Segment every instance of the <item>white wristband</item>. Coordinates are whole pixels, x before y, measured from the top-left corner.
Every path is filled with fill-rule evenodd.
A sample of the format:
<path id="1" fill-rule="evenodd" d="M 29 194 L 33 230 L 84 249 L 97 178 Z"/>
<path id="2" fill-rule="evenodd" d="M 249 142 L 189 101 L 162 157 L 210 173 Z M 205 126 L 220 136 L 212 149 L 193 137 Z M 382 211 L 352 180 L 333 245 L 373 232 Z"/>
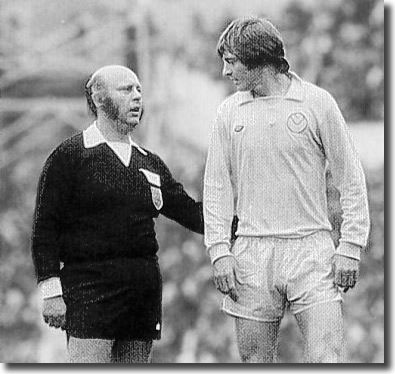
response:
<path id="1" fill-rule="evenodd" d="M 58 296 L 62 296 L 62 288 L 60 278 L 56 277 L 53 277 L 40 282 L 38 286 L 39 286 L 43 299 L 46 299 Z"/>

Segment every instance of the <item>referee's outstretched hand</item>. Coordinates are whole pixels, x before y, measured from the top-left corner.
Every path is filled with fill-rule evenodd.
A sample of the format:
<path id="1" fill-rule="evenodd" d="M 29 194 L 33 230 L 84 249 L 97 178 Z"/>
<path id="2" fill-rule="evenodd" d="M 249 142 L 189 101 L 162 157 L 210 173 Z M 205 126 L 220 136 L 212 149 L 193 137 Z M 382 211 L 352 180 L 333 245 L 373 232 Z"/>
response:
<path id="1" fill-rule="evenodd" d="M 229 294 L 233 301 L 237 301 L 238 297 L 236 288 L 235 273 L 235 258 L 232 256 L 226 256 L 220 258 L 214 262 L 213 266 L 214 280 L 217 289 L 224 294 Z"/>
<path id="2" fill-rule="evenodd" d="M 52 327 L 64 329 L 66 320 L 66 306 L 62 296 L 58 296 L 50 298 L 43 300 L 43 312 L 42 312 L 45 323 Z"/>
<path id="3" fill-rule="evenodd" d="M 339 254 L 335 254 L 333 261 L 334 273 L 335 278 L 334 282 L 338 287 L 342 288 L 345 293 L 349 288 L 353 288 L 357 282 L 359 277 L 359 261 L 355 259 L 344 256 Z"/>

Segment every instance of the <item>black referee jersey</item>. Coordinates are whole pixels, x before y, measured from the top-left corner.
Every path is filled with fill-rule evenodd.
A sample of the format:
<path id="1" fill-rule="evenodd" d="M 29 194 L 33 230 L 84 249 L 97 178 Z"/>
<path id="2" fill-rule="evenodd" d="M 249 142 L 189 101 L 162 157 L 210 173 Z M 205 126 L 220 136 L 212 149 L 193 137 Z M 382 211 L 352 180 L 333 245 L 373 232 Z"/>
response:
<path id="1" fill-rule="evenodd" d="M 198 233 L 203 233 L 202 204 L 193 200 L 184 190 L 182 185 L 174 180 L 168 168 L 158 156 L 148 151 L 141 152 L 133 146 L 130 164 L 127 168 L 105 142 L 93 148 L 84 148 L 83 135 L 79 133 L 65 141 L 50 155 L 45 164 L 39 182 L 33 228 L 32 243 L 32 254 L 38 282 L 53 277 L 60 277 L 67 310 L 66 319 L 66 330 L 69 335 L 82 338 L 131 339 L 148 340 L 161 338 L 161 278 L 157 258 L 158 245 L 155 234 L 153 219 L 161 214 Z M 65 266 L 60 270 L 60 262 Z"/>

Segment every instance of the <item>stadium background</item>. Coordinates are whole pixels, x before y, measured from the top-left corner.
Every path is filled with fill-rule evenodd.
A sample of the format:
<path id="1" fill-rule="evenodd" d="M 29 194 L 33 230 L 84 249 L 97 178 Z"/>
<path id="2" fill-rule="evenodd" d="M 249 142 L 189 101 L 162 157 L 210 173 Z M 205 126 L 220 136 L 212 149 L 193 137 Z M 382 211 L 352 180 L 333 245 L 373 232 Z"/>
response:
<path id="1" fill-rule="evenodd" d="M 303 77 L 327 89 L 335 96 L 352 130 L 367 176 L 372 227 L 367 253 L 363 255 L 361 280 L 356 289 L 345 295 L 346 322 L 351 361 L 357 363 L 378 363 L 384 360 L 384 4 L 376 0 L 333 0 L 326 2 L 278 0 L 274 3 L 266 0 L 185 2 L 181 0 L 115 0 L 111 1 L 3 0 L 0 4 L 0 84 L 1 100 L 0 133 L 0 362 L 65 362 L 65 338 L 61 332 L 47 328 L 42 322 L 40 314 L 41 301 L 34 280 L 29 246 L 36 187 L 40 170 L 51 149 L 66 137 L 87 126 L 90 122 L 82 94 L 85 78 L 99 66 L 115 63 L 128 65 L 137 71 L 142 81 L 146 111 L 144 121 L 135 134 L 141 144 L 161 155 L 177 178 L 195 198 L 200 199 L 209 129 L 217 106 L 234 88 L 221 77 L 221 64 L 215 53 L 215 45 L 220 33 L 232 18 L 250 14 L 267 16 L 278 26 L 284 37 L 288 59 L 293 70 Z M 211 269 L 203 245 L 202 237 L 189 232 L 167 219 L 161 218 L 156 222 L 160 248 L 159 254 L 164 282 L 163 308 L 164 316 L 163 339 L 154 345 L 154 362 L 161 363 L 238 363 L 232 320 L 219 312 L 220 298 L 211 281 Z M 292 317 L 287 314 L 281 327 L 280 362 L 300 362 L 302 339 Z M 340 222 L 338 196 L 328 177 L 328 191 L 335 241 Z"/>

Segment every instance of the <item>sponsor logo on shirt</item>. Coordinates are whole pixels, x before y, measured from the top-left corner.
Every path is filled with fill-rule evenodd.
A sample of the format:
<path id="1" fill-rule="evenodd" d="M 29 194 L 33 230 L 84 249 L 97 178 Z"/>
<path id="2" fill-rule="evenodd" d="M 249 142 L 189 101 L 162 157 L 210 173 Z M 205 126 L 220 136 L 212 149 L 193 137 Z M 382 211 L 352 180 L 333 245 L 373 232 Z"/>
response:
<path id="1" fill-rule="evenodd" d="M 303 131 L 307 126 L 308 122 L 306 117 L 304 113 L 300 112 L 294 112 L 289 115 L 287 121 L 287 126 L 290 131 L 294 133 L 299 133 Z"/>

